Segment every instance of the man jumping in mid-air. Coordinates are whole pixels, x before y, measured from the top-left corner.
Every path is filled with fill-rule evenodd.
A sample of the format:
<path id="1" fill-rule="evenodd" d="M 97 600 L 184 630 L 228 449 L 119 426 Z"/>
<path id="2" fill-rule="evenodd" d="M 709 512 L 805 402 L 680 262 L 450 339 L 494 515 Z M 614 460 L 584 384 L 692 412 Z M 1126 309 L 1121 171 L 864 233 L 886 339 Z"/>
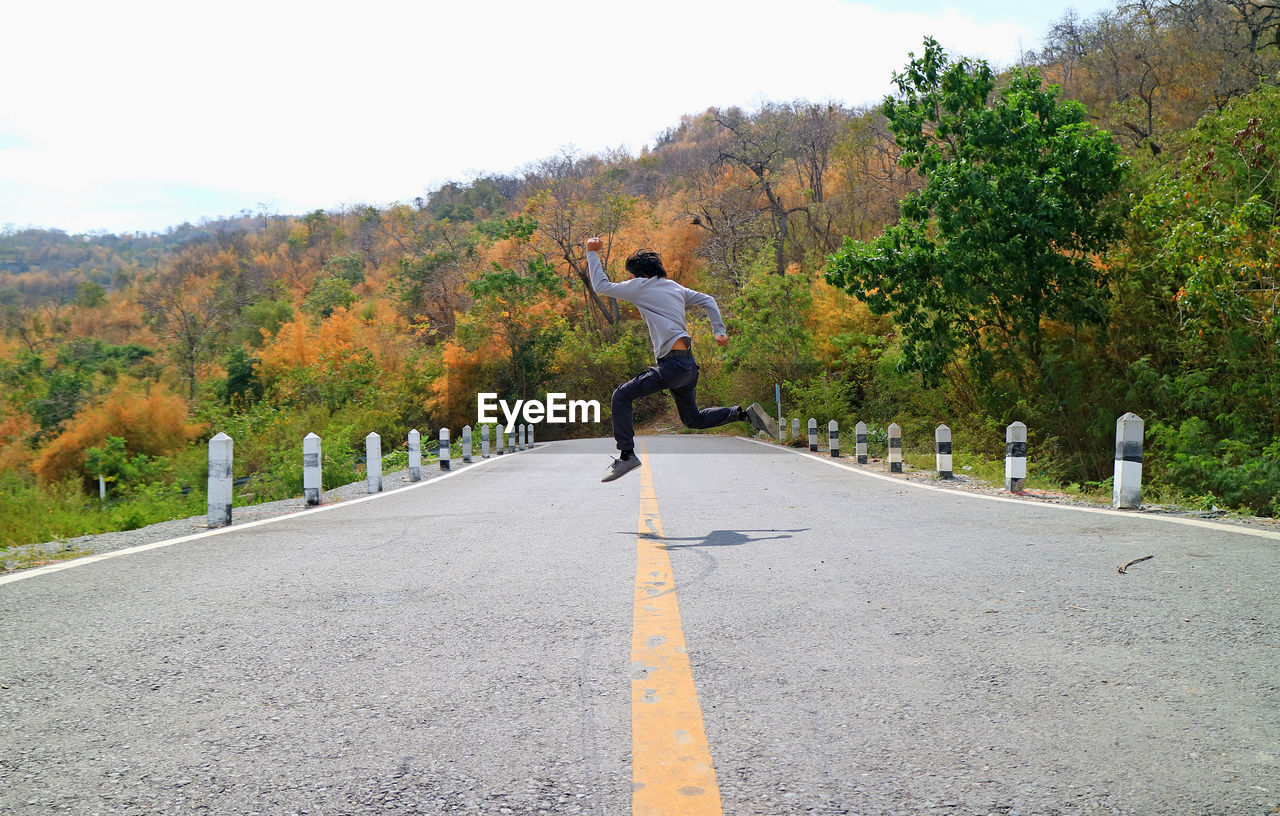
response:
<path id="1" fill-rule="evenodd" d="M 756 429 L 778 438 L 778 426 L 757 402 L 745 409 L 739 406 L 698 409 L 696 402 L 698 367 L 693 357 L 685 319 L 686 308 L 695 305 L 702 308 L 710 321 L 718 345 L 726 346 L 728 339 L 716 301 L 710 295 L 686 288 L 668 278 L 660 256 L 652 250 L 637 250 L 626 260 L 625 267 L 633 279 L 613 284 L 604 272 L 598 253 L 603 247 L 602 239 L 592 238 L 585 242 L 592 286 L 597 293 L 635 304 L 648 328 L 657 364 L 617 388 L 611 398 L 613 432 L 621 456 L 613 461 L 602 481 L 611 481 L 639 467 L 641 463 L 634 451 L 634 399 L 668 389 L 675 400 L 681 420 L 688 427 L 698 429 L 711 428 L 737 421 L 748 421 Z"/>

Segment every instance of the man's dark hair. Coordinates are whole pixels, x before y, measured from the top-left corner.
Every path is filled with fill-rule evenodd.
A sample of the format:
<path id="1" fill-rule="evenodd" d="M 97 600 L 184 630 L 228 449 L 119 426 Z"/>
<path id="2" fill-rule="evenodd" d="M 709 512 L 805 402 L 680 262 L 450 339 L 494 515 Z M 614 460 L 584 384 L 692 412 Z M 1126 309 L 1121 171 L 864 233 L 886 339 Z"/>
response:
<path id="1" fill-rule="evenodd" d="M 637 277 L 648 278 L 659 277 L 664 278 L 668 276 L 658 252 L 647 249 L 642 249 L 636 251 L 628 257 L 625 263 L 625 268 L 628 272 Z"/>

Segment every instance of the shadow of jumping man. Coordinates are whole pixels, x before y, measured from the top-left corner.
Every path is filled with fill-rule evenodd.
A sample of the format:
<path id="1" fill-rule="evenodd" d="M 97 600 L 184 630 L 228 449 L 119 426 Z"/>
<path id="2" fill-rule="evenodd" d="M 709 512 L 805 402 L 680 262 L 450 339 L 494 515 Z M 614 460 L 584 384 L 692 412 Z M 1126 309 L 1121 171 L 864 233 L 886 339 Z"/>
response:
<path id="1" fill-rule="evenodd" d="M 663 549 L 668 551 L 689 548 L 740 546 L 751 543 L 773 540 L 789 539 L 793 537 L 791 533 L 807 532 L 807 528 L 792 530 L 715 530 L 702 537 L 665 537 L 647 533 L 643 536 L 651 540 L 663 542 Z M 758 536 L 751 536 L 747 533 L 776 532 L 780 535 Z M 690 542 L 688 543 L 668 543 L 670 542 Z"/>
<path id="2" fill-rule="evenodd" d="M 690 580 L 681 583 L 685 588 L 702 582 L 718 569 L 718 559 L 707 549 L 717 547 L 733 547 L 762 542 L 794 538 L 793 534 L 806 532 L 811 528 L 784 529 L 713 530 L 703 536 L 677 537 L 658 535 L 650 518 L 645 518 L 646 531 L 638 533 L 640 539 L 657 544 L 664 551 L 686 550 L 702 559 L 704 563 L 703 569 Z M 673 586 L 659 594 L 676 591 Z M 748 535 L 755 533 L 771 533 L 774 535 Z M 629 532 L 624 535 L 635 536 L 636 532 Z"/>
<path id="3" fill-rule="evenodd" d="M 741 546 L 746 544 L 774 540 L 791 539 L 795 533 L 807 532 L 810 528 L 786 529 L 714 530 L 703 536 L 681 537 L 662 536 L 655 531 L 651 519 L 645 518 L 645 525 L 647 530 L 638 534 L 647 540 L 663 543 L 662 549 L 669 551 L 677 549 L 712 547 Z M 777 533 L 777 535 L 753 536 L 749 533 Z M 635 535 L 635 533 L 626 533 L 626 535 Z"/>

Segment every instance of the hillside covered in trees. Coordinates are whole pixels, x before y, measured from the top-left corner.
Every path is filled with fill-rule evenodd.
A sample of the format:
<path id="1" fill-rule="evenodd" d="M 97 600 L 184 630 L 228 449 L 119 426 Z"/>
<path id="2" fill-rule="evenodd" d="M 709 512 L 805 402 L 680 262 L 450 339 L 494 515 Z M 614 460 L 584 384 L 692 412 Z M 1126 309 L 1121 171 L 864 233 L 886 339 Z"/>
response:
<path id="1" fill-rule="evenodd" d="M 300 439 L 310 431 L 325 439 L 327 485 L 355 478 L 366 432 L 402 440 L 405 431 L 475 423 L 477 391 L 527 399 L 558 391 L 607 404 L 611 388 L 652 362 L 646 334 L 632 307 L 596 295 L 588 285 L 583 240 L 600 234 L 606 266 L 617 279 L 625 254 L 642 245 L 660 250 L 677 280 L 718 298 L 730 330 L 730 346 L 715 350 L 704 320 L 691 319 L 702 368 L 700 398 L 707 403 L 770 402 L 780 382 L 786 414 L 903 426 L 908 445 L 931 445 L 933 425 L 946 421 L 960 445 L 999 458 L 1005 423 L 1021 419 L 1031 430 L 1033 459 L 1062 483 L 1102 483 L 1110 476 L 1115 417 L 1132 410 L 1148 421 L 1147 479 L 1168 494 L 1273 515 L 1280 511 L 1280 330 L 1276 215 L 1280 202 L 1280 10 L 1255 0 L 1154 0 L 1056 24 L 1027 64 L 1003 74 L 927 43 L 903 62 L 895 97 L 868 110 L 799 100 L 689 114 L 639 154 L 553 155 L 512 176 L 489 176 L 447 185 L 409 203 L 294 215 L 250 213 L 150 235 L 79 235 L 13 227 L 0 234 L 0 545 L 52 538 L 202 511 L 204 441 L 219 430 L 236 438 L 237 472 L 255 476 L 243 500 L 295 496 L 301 487 Z M 608 416 L 600 426 L 542 426 L 539 433 L 607 434 Z M 113 504 L 96 508 L 99 473 L 110 480 Z M 664 396 L 643 404 L 639 419 L 668 410 Z"/>

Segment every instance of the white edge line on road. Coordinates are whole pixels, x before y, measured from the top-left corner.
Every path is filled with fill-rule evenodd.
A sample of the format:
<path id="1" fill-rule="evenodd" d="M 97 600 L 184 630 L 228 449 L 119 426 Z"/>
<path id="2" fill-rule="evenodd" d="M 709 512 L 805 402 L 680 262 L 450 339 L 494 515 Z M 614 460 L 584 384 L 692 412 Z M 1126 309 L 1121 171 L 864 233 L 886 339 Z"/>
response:
<path id="1" fill-rule="evenodd" d="M 501 460 L 494 456 L 438 476 L 391 490 L 344 501 L 304 509 L 284 515 L 232 525 L 202 532 L 100 554 L 87 556 L 6 575 L 0 576 L 0 585 L 77 567 L 113 558 L 260 526 L 346 507 L 438 483 L 448 478 L 468 472 L 485 464 Z M 528 451 L 513 451 L 509 454 L 520 454 Z M 550 445 L 554 442 L 543 442 L 543 446 Z"/>
<path id="2" fill-rule="evenodd" d="M 831 459 L 813 455 L 812 453 L 746 437 L 737 437 L 745 441 L 764 446 L 857 474 L 903 486 L 940 492 L 952 496 L 1008 503 L 1030 508 L 1042 508 L 1110 515 L 1119 517 L 1202 527 L 1219 531 L 1247 535 L 1280 541 L 1280 532 L 1257 530 L 1203 520 L 1153 514 L 1145 514 L 1113 509 L 1083 507 L 1002 496 L 996 496 L 949 489 L 944 487 L 926 484 L 872 472 Z"/>

